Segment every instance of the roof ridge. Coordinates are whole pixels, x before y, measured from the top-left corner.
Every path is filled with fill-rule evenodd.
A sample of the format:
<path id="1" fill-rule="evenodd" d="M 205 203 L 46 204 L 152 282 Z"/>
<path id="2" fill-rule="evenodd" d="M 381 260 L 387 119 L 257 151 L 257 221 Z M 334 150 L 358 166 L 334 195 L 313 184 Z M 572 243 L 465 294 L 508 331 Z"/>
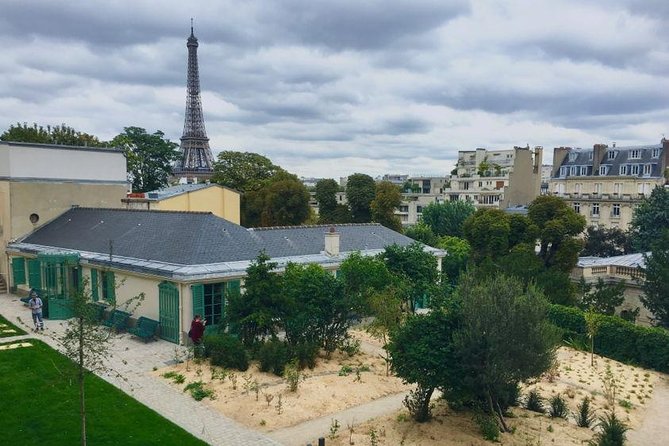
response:
<path id="1" fill-rule="evenodd" d="M 210 211 L 190 211 L 168 210 L 142 209 L 120 208 L 93 207 L 80 206 L 74 206 L 69 210 L 86 210 L 109 211 L 134 212 L 141 213 L 162 213 L 185 214 L 212 215 L 214 214 Z"/>
<path id="2" fill-rule="evenodd" d="M 247 228 L 248 231 L 264 231 L 286 229 L 299 229 L 320 228 L 341 227 L 369 226 L 383 226 L 379 223 L 375 222 L 371 222 L 367 223 L 352 223 L 330 224 L 304 225 L 278 226 L 259 227 L 251 228 Z"/>

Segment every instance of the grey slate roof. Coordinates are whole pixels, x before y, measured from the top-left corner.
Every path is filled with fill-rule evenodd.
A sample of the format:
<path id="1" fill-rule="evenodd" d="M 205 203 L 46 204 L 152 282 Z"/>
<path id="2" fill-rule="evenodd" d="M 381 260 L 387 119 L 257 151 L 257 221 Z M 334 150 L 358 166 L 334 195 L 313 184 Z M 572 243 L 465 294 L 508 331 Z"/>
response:
<path id="1" fill-rule="evenodd" d="M 584 257 L 579 257 L 577 265 L 579 267 L 605 266 L 616 265 L 614 266 L 637 267 L 645 268 L 645 261 L 643 252 L 630 254 L 603 258 L 590 256 Z M 647 255 L 651 253 L 646 253 Z"/>
<path id="2" fill-rule="evenodd" d="M 179 195 L 186 193 L 195 191 L 203 189 L 210 187 L 215 187 L 215 185 L 206 183 L 197 183 L 193 184 L 182 184 L 176 185 L 153 191 L 148 192 L 146 196 L 150 199 L 160 200 Z"/>
<path id="3" fill-rule="evenodd" d="M 608 147 L 602 160 L 599 165 L 608 167 L 606 177 L 620 176 L 620 165 L 628 165 L 627 172 L 624 176 L 637 177 L 661 177 L 663 174 L 663 167 L 662 163 L 663 155 L 663 148 L 662 144 L 651 145 L 618 147 Z M 557 168 L 554 178 L 563 178 L 567 177 L 572 178 L 580 176 L 580 167 L 583 166 L 587 167 L 587 176 L 599 176 L 599 172 L 593 172 L 593 160 L 590 158 L 593 153 L 593 149 L 571 149 L 570 155 L 576 154 L 575 160 L 570 161 L 569 156 L 566 156 L 560 167 L 565 167 L 578 166 L 577 175 L 571 175 L 568 171 L 566 176 L 560 176 L 560 172 Z M 652 164 L 651 175 L 643 175 L 643 168 L 639 167 L 639 173 L 635 175 L 631 175 L 629 165 L 644 165 L 647 164 Z M 636 159 L 631 159 L 630 154 L 632 150 L 639 150 L 640 158 Z M 659 149 L 660 153 L 659 157 L 652 158 L 653 149 Z M 616 152 L 615 158 L 608 159 L 608 152 Z"/>
<path id="4" fill-rule="evenodd" d="M 330 226 L 307 226 L 253 229 L 247 229 L 209 213 L 195 212 L 155 211 L 123 209 L 73 208 L 22 239 L 16 246 L 68 250 L 90 253 L 102 260 L 109 255 L 109 244 L 111 239 L 114 257 L 178 265 L 201 265 L 248 261 L 254 259 L 263 249 L 271 258 L 284 258 L 304 256 L 323 255 L 325 234 Z M 377 224 L 335 225 L 340 237 L 340 252 L 381 250 L 392 243 L 405 246 L 414 242 L 410 238 Z"/>

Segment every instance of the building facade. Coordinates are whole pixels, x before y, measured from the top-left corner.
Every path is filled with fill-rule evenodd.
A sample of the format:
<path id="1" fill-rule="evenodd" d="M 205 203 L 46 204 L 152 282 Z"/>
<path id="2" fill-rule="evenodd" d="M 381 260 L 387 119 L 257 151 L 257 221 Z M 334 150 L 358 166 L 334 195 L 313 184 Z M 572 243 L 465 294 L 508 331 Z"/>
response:
<path id="1" fill-rule="evenodd" d="M 121 207 L 121 201 L 126 195 L 128 188 L 125 157 L 121 150 L 110 148 L 98 148 L 6 142 L 0 142 L 0 249 L 3 253 L 0 257 L 0 281 L 5 283 L 9 272 L 8 261 L 4 251 L 9 242 L 25 235 L 74 206 L 97 206 L 113 208 Z"/>
<path id="2" fill-rule="evenodd" d="M 580 149 L 568 147 L 554 148 L 554 163 L 549 188 L 550 193 L 565 199 L 574 210 L 584 216 L 589 226 L 615 227 L 626 230 L 631 222 L 634 209 L 641 199 L 649 195 L 654 188 L 665 184 L 669 157 L 669 141 L 663 139 L 660 144 L 628 147 L 620 147 L 597 144 L 591 149 Z"/>

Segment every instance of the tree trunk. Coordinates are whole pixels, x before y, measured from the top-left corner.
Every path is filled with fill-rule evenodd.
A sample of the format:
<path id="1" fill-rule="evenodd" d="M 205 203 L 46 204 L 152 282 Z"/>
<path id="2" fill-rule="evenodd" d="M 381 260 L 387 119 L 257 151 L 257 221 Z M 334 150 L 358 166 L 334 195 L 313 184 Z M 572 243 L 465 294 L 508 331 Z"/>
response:
<path id="1" fill-rule="evenodd" d="M 420 412 L 419 414 L 420 420 L 417 421 L 423 422 L 429 420 L 429 407 L 432 394 L 435 388 L 431 387 L 428 389 L 424 389 L 425 393 L 424 398 L 420 407 Z"/>
<path id="2" fill-rule="evenodd" d="M 503 415 L 500 410 L 495 410 L 495 404 L 493 404 L 493 400 L 489 389 L 486 393 L 490 413 L 496 415 L 498 419 L 502 432 L 511 432 L 505 422 Z M 499 405 L 497 403 L 497 409 L 499 409 Z"/>
<path id="3" fill-rule="evenodd" d="M 84 323 L 83 318 L 79 318 L 79 325 L 79 374 L 78 374 L 80 397 L 81 434 L 81 446 L 87 446 L 86 429 L 86 420 L 85 397 L 85 380 L 84 357 Z"/>

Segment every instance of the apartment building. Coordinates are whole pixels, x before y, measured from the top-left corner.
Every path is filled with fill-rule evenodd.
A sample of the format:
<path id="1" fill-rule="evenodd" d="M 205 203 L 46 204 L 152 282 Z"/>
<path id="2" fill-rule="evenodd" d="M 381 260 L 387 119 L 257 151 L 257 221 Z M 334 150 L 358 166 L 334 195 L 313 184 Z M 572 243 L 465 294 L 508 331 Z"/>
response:
<path id="1" fill-rule="evenodd" d="M 660 144 L 628 147 L 620 147 L 597 144 L 591 149 L 560 147 L 554 149 L 554 165 L 549 186 L 550 193 L 565 199 L 574 210 L 584 216 L 588 225 L 627 229 L 632 219 L 634 207 L 656 187 L 665 184 L 669 157 L 669 141 L 663 138 Z"/>

